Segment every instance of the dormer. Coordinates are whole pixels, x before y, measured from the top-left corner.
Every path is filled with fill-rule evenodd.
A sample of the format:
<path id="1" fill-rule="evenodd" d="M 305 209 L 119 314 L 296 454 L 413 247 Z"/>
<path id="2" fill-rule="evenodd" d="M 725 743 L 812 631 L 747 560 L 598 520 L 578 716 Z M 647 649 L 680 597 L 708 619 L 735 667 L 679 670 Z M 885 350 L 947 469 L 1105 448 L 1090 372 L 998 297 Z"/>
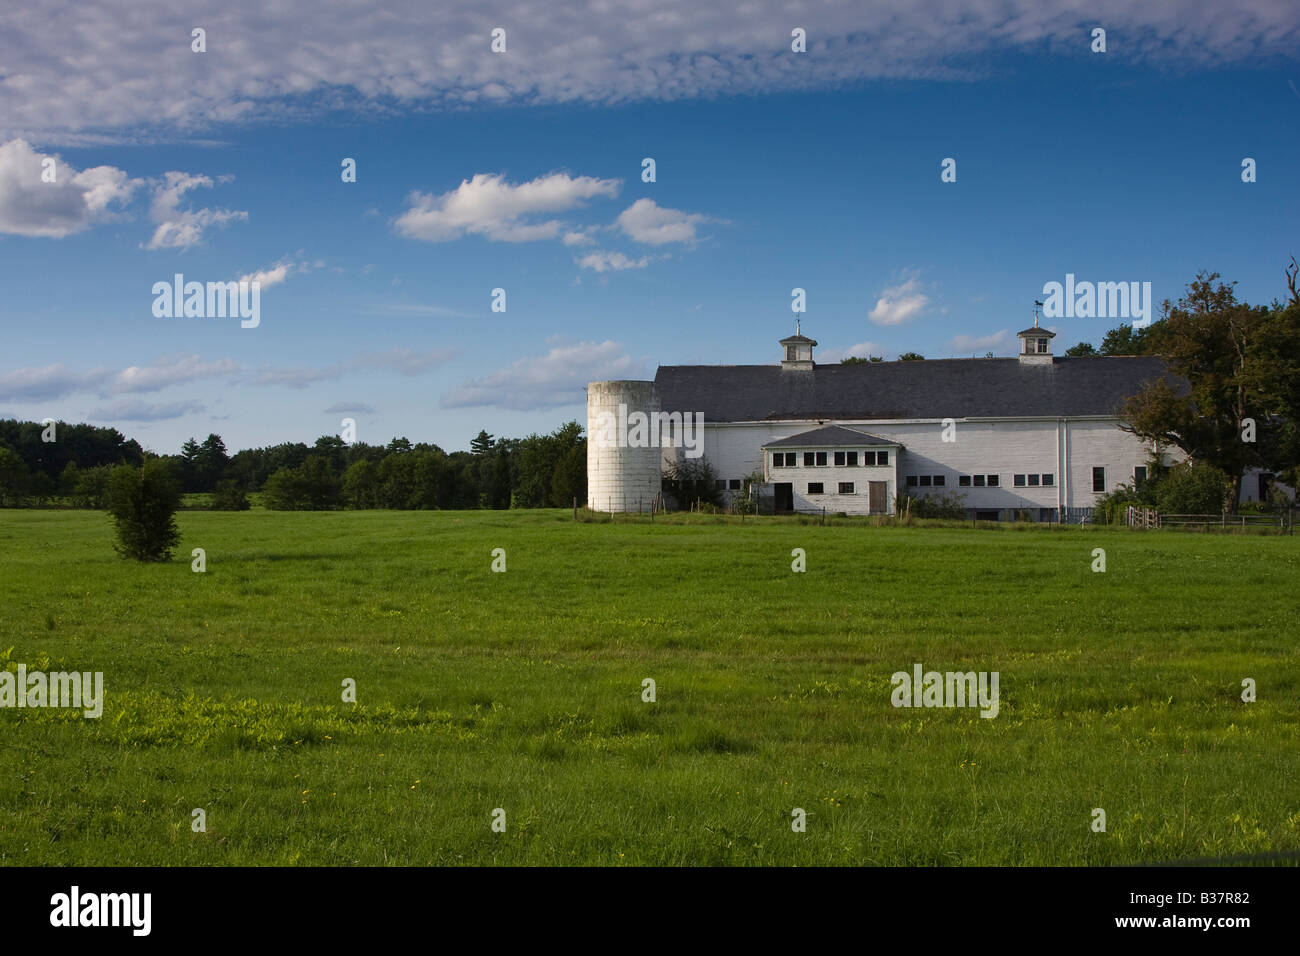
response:
<path id="1" fill-rule="evenodd" d="M 1021 364 L 1040 364 L 1051 365 L 1053 361 L 1051 346 L 1051 339 L 1055 337 L 1055 333 L 1047 329 L 1039 327 L 1035 315 L 1035 326 L 1016 333 L 1022 343 L 1019 358 Z"/>
<path id="2" fill-rule="evenodd" d="M 814 366 L 812 350 L 818 343 L 816 341 L 802 335 L 799 330 L 799 323 L 797 322 L 795 335 L 781 340 L 779 344 L 783 347 L 783 358 L 781 364 L 782 370 L 812 370 Z"/>

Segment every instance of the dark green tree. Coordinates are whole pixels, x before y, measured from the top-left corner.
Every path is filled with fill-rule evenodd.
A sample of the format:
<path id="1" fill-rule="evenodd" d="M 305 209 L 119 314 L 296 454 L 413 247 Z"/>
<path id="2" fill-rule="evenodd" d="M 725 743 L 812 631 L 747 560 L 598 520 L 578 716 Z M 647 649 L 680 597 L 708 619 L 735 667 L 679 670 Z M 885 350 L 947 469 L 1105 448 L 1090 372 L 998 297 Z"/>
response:
<path id="1" fill-rule="evenodd" d="M 116 551 L 124 557 L 146 562 L 167 561 L 180 538 L 175 518 L 182 494 L 180 481 L 173 464 L 161 459 L 145 461 L 140 468 L 124 465 L 114 468 L 109 476 L 106 496 L 108 509 L 114 521 L 117 538 Z"/>
<path id="2" fill-rule="evenodd" d="M 216 483 L 212 498 L 211 509 L 219 511 L 240 511 L 249 510 L 251 505 L 247 495 L 242 487 L 234 479 L 222 479 Z"/>
<path id="3" fill-rule="evenodd" d="M 1270 310 L 1238 302 L 1231 284 L 1219 283 L 1219 273 L 1201 273 L 1190 283 L 1185 294 L 1176 304 L 1164 303 L 1162 321 L 1142 330 L 1143 346 L 1157 349 L 1184 385 L 1164 377 L 1150 382 L 1127 400 L 1121 412 L 1121 427 L 1143 439 L 1182 449 L 1193 462 L 1210 465 L 1231 477 L 1230 509 L 1235 512 L 1243 470 L 1269 464 L 1263 443 L 1243 439 L 1248 433 L 1247 419 L 1268 421 L 1270 407 L 1285 411 L 1285 402 L 1270 403 L 1251 389 L 1258 356 L 1269 347 Z"/>

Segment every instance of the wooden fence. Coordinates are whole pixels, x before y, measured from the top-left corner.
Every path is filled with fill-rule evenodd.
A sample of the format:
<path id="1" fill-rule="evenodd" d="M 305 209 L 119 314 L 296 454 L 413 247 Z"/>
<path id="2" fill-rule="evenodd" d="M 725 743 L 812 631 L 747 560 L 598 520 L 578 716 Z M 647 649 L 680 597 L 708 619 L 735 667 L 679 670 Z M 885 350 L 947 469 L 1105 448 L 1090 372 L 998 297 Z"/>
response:
<path id="1" fill-rule="evenodd" d="M 1205 531 L 1213 530 L 1232 531 L 1252 529 L 1275 529 L 1285 533 L 1294 533 L 1294 509 L 1274 514 L 1229 514 L 1225 511 L 1219 514 L 1176 514 L 1160 513 L 1155 509 L 1129 505 L 1127 511 L 1126 522 L 1129 528 L 1146 529 L 1173 528 L 1199 528 Z"/>

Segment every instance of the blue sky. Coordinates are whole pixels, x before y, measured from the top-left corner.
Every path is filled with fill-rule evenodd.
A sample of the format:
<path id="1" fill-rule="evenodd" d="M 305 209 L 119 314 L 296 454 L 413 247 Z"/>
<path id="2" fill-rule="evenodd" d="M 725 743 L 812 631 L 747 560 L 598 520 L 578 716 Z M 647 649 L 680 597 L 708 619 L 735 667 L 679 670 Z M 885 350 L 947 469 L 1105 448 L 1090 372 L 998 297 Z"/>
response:
<path id="1" fill-rule="evenodd" d="M 24 14 L 0 48 L 0 415 L 109 423 L 161 453 L 215 430 L 231 449 L 337 433 L 342 417 L 355 417 L 359 440 L 383 443 L 396 434 L 461 449 L 480 428 L 512 437 L 585 417 L 582 384 L 597 378 L 651 378 L 657 364 L 774 363 L 778 339 L 792 332 L 791 288 L 807 290 L 803 330 L 819 341 L 818 358 L 918 351 L 930 358 L 1010 353 L 1047 281 L 1150 281 L 1155 301 L 1176 297 L 1199 269 L 1217 269 L 1254 303 L 1282 295 L 1284 264 L 1297 253 L 1296 155 L 1300 155 L 1300 64 L 1285 55 L 1300 39 L 1300 11 L 1260 1 L 1210 17 L 1181 2 L 1153 11 L 1115 5 L 1087 20 L 1067 5 L 887 6 L 860 12 L 811 5 L 806 17 L 759 3 L 739 31 L 683 5 L 669 28 L 652 3 L 615 22 L 598 13 L 550 24 L 521 11 L 410 7 L 408 20 L 212 20 L 205 54 L 190 51 L 189 26 L 205 17 L 171 13 L 144 25 L 103 7 L 90 25 L 57 34 L 54 8 Z M 255 330 L 229 318 L 155 318 L 151 286 L 179 272 L 199 282 L 262 276 L 261 319 Z M 1100 339 L 1113 319 L 1051 319 L 1060 346 Z M 789 29 L 808 21 L 809 53 L 789 52 Z M 498 21 L 508 27 L 507 53 L 490 54 L 488 32 Z M 1108 25 L 1106 53 L 1090 53 L 1090 29 Z M 56 158 L 57 183 L 40 182 L 43 157 Z M 957 160 L 956 183 L 939 181 L 944 157 Z M 357 160 L 357 182 L 341 182 L 342 158 Z M 642 158 L 655 158 L 657 182 L 641 182 Z M 1257 161 L 1257 182 L 1241 182 L 1243 157 Z M 491 311 L 492 289 L 506 289 L 506 312 Z M 439 43 L 405 47 L 422 29 Z"/>

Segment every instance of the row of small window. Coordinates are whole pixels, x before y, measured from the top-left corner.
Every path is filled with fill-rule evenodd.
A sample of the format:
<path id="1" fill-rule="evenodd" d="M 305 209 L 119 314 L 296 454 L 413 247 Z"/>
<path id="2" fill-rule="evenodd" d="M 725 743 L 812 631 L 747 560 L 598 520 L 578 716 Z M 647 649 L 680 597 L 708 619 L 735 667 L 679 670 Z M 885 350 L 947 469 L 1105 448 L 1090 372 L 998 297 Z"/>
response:
<path id="1" fill-rule="evenodd" d="M 887 466 L 889 462 L 889 451 L 873 452 L 861 452 L 862 466 Z M 855 467 L 859 465 L 859 452 L 854 451 L 834 452 L 832 459 L 834 466 L 844 466 Z M 826 467 L 828 462 L 828 452 L 803 452 L 803 467 Z M 773 453 L 772 467 L 797 467 L 798 453 L 779 453 Z"/>
<path id="2" fill-rule="evenodd" d="M 962 487 L 1000 487 L 1000 477 L 996 474 L 958 475 L 958 484 Z M 1013 482 L 1016 487 L 1054 486 L 1054 474 L 1044 473 L 1042 474 L 1018 474 L 1013 476 Z M 945 475 L 908 475 L 905 479 L 906 487 L 944 487 L 946 483 Z"/>
<path id="3" fill-rule="evenodd" d="M 717 490 L 741 490 L 742 486 L 742 479 L 737 478 L 728 480 L 720 479 L 716 480 L 716 486 Z"/>
<path id="4" fill-rule="evenodd" d="M 855 482 L 838 482 L 838 494 L 855 494 Z M 811 482 L 807 484 L 807 493 L 811 495 L 816 494 L 824 494 L 824 483 L 820 482 Z"/>
<path id="5" fill-rule="evenodd" d="M 982 475 L 964 475 L 958 476 L 958 484 L 963 487 L 999 487 L 999 476 L 995 474 Z M 946 483 L 945 475 L 910 475 L 905 478 L 906 487 L 944 487 Z"/>

